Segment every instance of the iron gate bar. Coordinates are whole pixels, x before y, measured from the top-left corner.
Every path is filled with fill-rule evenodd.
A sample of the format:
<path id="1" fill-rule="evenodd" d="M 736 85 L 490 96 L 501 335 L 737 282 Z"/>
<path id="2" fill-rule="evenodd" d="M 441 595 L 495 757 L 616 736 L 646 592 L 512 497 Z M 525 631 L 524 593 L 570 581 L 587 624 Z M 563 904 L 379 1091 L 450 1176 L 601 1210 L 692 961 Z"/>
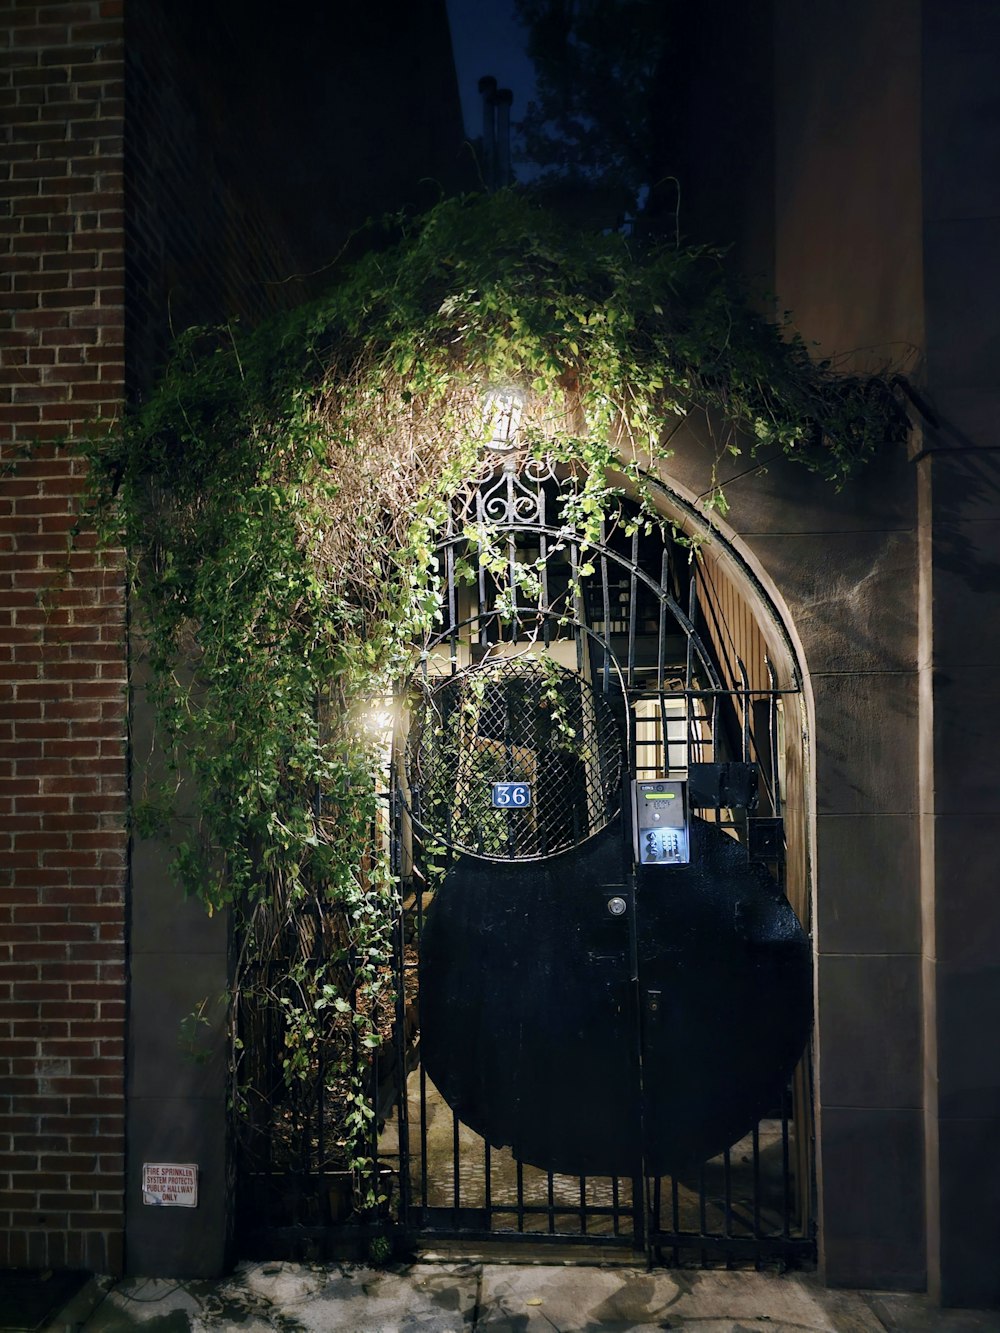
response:
<path id="1" fill-rule="evenodd" d="M 410 812 L 415 824 L 435 837 L 433 824 L 444 816 L 446 842 L 453 850 L 494 860 L 534 861 L 556 854 L 600 832 L 615 818 L 620 807 L 621 739 L 618 719 L 607 701 L 576 674 L 534 657 L 489 657 L 457 676 L 431 678 L 410 712 L 413 719 L 405 750 Z M 517 807 L 485 809 L 483 792 L 490 781 L 532 783 L 531 820 L 524 822 Z"/>
<path id="2" fill-rule="evenodd" d="M 492 1216 L 492 1165 L 491 1146 L 487 1140 L 484 1140 L 485 1178 L 485 1202 L 487 1213 Z"/>
<path id="3" fill-rule="evenodd" d="M 571 587 L 574 606 L 574 623 L 583 626 L 586 622 L 586 612 L 581 585 L 580 573 L 579 546 L 574 540 L 570 545 Z M 574 636 L 577 658 L 577 672 L 582 675 L 584 670 L 583 644 L 579 636 Z"/>
<path id="4" fill-rule="evenodd" d="M 686 674 L 690 683 L 683 692 L 670 691 L 675 698 L 679 692 L 687 700 L 691 747 L 698 753 L 705 742 L 700 732 L 705 714 L 692 712 L 692 705 L 703 697 L 713 699 L 713 715 L 717 710 L 716 699 L 734 697 L 734 689 L 702 689 L 694 687 L 692 674 L 695 645 L 687 635 Z M 750 691 L 744 672 L 742 696 L 745 704 L 753 694 L 773 700 L 773 691 Z M 606 583 L 603 589 L 604 630 L 608 630 L 611 626 L 608 591 Z M 571 562 L 574 574 L 578 574 L 579 564 L 578 548 L 574 542 L 571 546 Z M 666 632 L 661 632 L 660 639 L 659 664 L 661 672 L 665 654 L 661 646 Z M 606 635 L 596 636 L 603 644 L 607 661 L 608 645 Z M 664 602 L 660 599 L 661 626 L 665 618 Z M 634 631 L 635 618 L 633 605 L 630 623 Z M 662 717 L 665 722 L 665 716 L 662 712 L 665 701 L 662 694 L 660 700 Z M 575 627 L 594 633 L 589 626 L 579 625 Z M 696 603 L 692 600 L 692 616 L 696 614 Z M 664 725 L 663 729 L 667 734 L 667 740 L 669 744 L 669 728 Z M 630 578 L 630 584 L 635 584 L 634 569 Z M 578 644 L 582 642 L 579 635 L 574 635 Z M 744 730 L 749 719 L 744 715 Z M 602 568 L 606 568 L 607 562 L 602 560 Z M 794 689 L 787 693 L 798 693 Z M 577 606 L 581 605 L 578 597 Z M 547 628 L 548 621 L 543 621 Z"/>
<path id="5" fill-rule="evenodd" d="M 665 574 L 659 585 L 640 567 L 633 566 L 627 557 L 597 541 L 586 543 L 586 549 L 599 557 L 603 554 L 614 564 L 634 574 L 637 582 L 651 591 L 661 605 L 665 604 L 688 638 L 689 652 L 697 655 L 699 666 L 716 688 L 722 689 L 722 682 L 714 665 L 701 643 L 694 625 L 670 592 L 668 579 Z M 569 530 L 514 522 L 498 531 L 498 535 L 509 533 L 539 536 L 544 535 L 571 551 L 571 567 L 576 600 L 575 610 L 577 623 L 586 626 L 585 608 L 582 601 L 581 580 L 578 575 L 580 544 Z M 464 534 L 451 534 L 441 544 L 441 548 L 453 547 L 468 540 Z M 482 564 L 480 564 L 480 608 L 486 607 L 488 602 Z M 667 567 L 667 555 L 664 551 L 663 564 Z M 635 607 L 630 605 L 630 616 L 634 615 Z M 597 640 L 603 637 L 591 631 Z M 688 684 L 692 676 L 688 672 L 687 678 Z M 435 636 L 435 641 L 440 641 L 440 636 Z"/>
<path id="6" fill-rule="evenodd" d="M 640 697 L 647 697 L 651 694 L 660 694 L 665 699 L 707 699 L 728 698 L 743 694 L 742 690 L 719 687 L 695 687 L 667 688 L 651 691 L 640 686 L 636 692 L 626 691 L 630 695 L 636 694 Z M 557 613 L 541 611 L 532 614 L 540 620 L 557 620 L 563 627 L 581 630 L 603 647 L 601 636 L 584 624 L 566 620 Z M 785 696 L 801 696 L 801 690 L 794 687 L 764 688 L 752 688 L 748 686 L 745 693 L 751 698 L 769 699 Z M 422 670 L 426 672 L 429 657 L 437 646 L 448 637 L 447 633 L 429 640 L 421 650 Z M 469 617 L 458 625 L 458 629 L 475 623 L 477 619 L 489 619 L 501 613 L 490 612 L 484 617 Z M 498 657 L 492 661 L 505 660 Z"/>
<path id="7" fill-rule="evenodd" d="M 788 1109 L 788 1091 L 787 1086 L 782 1092 L 781 1115 L 782 1131 L 782 1161 L 783 1167 L 782 1174 L 783 1196 L 783 1234 L 786 1239 L 791 1235 L 791 1205 L 789 1171 L 789 1132 Z"/>
<path id="8" fill-rule="evenodd" d="M 768 733 L 771 759 L 770 766 L 771 788 L 771 801 L 772 809 L 777 815 L 780 811 L 782 799 L 780 780 L 780 769 L 778 759 L 778 718 L 777 709 L 772 705 L 768 715 Z M 772 695 L 776 694 L 776 674 L 769 658 L 765 653 L 764 660 Z"/>
<path id="9" fill-rule="evenodd" d="M 721 688 L 680 688 L 675 690 L 665 690 L 661 692 L 668 698 L 683 698 L 688 697 L 694 699 L 704 698 L 709 699 L 723 697 L 731 697 L 740 691 Z M 787 695 L 800 696 L 802 691 L 791 687 L 786 687 L 773 690 L 764 688 L 748 690 L 751 697 L 759 696 L 765 698 Z"/>
<path id="10" fill-rule="evenodd" d="M 692 649 L 697 631 L 695 623 L 695 616 L 698 604 L 696 598 L 698 568 L 693 564 L 689 584 L 689 595 L 688 620 L 691 626 L 691 631 L 688 637 L 685 670 L 685 689 L 691 689 L 693 676 L 693 662 Z M 666 547 L 663 553 L 666 559 Z M 716 684 L 722 684 L 717 679 Z"/>
<path id="11" fill-rule="evenodd" d="M 700 1252 L 700 1266 L 707 1267 L 711 1260 L 722 1258 L 734 1261 L 742 1259 L 757 1261 L 757 1268 L 761 1263 L 779 1261 L 786 1265 L 810 1262 L 815 1256 L 815 1243 L 811 1238 L 803 1237 L 746 1236 L 696 1235 L 667 1229 L 650 1233 L 650 1246 L 659 1262 L 663 1262 L 662 1250 L 671 1249 L 673 1266 L 681 1266 L 685 1252 Z"/>
<path id="12" fill-rule="evenodd" d="M 671 585 L 672 569 L 666 542 L 659 554 L 659 582 L 643 566 L 639 530 L 630 533 L 629 557 L 612 546 L 605 527 L 598 543 L 582 543 L 570 530 L 545 523 L 545 488 L 537 487 L 533 521 L 488 524 L 494 544 L 506 540 L 506 576 L 510 580 L 509 617 L 489 601 L 503 590 L 482 562 L 467 599 L 460 592 L 455 559 L 465 536 L 449 518 L 449 536 L 443 541 L 447 626 L 424 644 L 420 668 L 425 681 L 458 676 L 466 629 L 487 653 L 494 637 L 512 644 L 527 639 L 548 650 L 564 628 L 575 643 L 578 673 L 584 675 L 586 644 L 600 694 L 609 695 L 614 666 L 626 705 L 628 769 L 635 771 L 638 731 L 631 721 L 639 698 L 653 700 L 665 761 L 684 745 L 693 759 L 722 741 L 719 708 L 727 699 L 740 707 L 739 753 L 744 757 L 767 750 L 766 787 L 772 810 L 781 811 L 778 706 L 783 696 L 801 694 L 798 685 L 779 689 L 773 664 L 765 657 L 768 688 L 753 688 L 741 657 L 721 663 L 732 679 L 726 681 L 698 632 L 699 620 L 715 611 L 698 597 L 701 580 L 694 569 L 687 583 L 688 611 L 683 613 Z M 436 1207 L 438 1185 L 430 1179 L 427 1105 L 431 1087 L 422 1058 L 416 1071 L 419 1126 L 414 1126 L 405 1086 L 408 1059 L 405 978 L 416 966 L 406 958 L 411 928 L 419 946 L 434 889 L 421 864 L 426 855 L 423 837 L 413 829 L 413 864 L 403 865 L 401 828 L 406 817 L 402 793 L 392 784 L 389 827 L 394 830 L 393 867 L 404 899 L 393 933 L 393 960 L 398 978 L 393 1052 L 400 1085 L 395 1108 L 399 1225 L 411 1235 L 584 1245 L 640 1245 L 647 1235 L 651 1249 L 665 1246 L 676 1260 L 699 1249 L 703 1257 L 797 1257 L 811 1252 L 812 1234 L 796 1230 L 791 1183 L 791 1102 L 787 1088 L 782 1092 L 780 1123 L 780 1216 L 773 1231 L 771 1193 L 764 1210 L 764 1181 L 776 1161 L 773 1129 L 768 1130 L 769 1165 L 765 1171 L 761 1121 L 750 1130 L 749 1173 L 753 1186 L 736 1200 L 733 1152 L 727 1147 L 712 1164 L 713 1178 L 721 1170 L 721 1192 L 716 1186 L 709 1202 L 705 1163 L 699 1169 L 696 1196 L 675 1176 L 633 1179 L 627 1200 L 616 1176 L 606 1178 L 591 1199 L 587 1176 L 576 1177 L 576 1203 L 571 1210 L 564 1182 L 550 1169 L 527 1182 L 524 1162 L 515 1161 L 515 1197 L 497 1197 L 494 1186 L 495 1155 L 488 1140 L 479 1141 L 485 1170 L 480 1188 L 470 1174 L 458 1113 L 451 1109 L 451 1174 L 445 1178 L 447 1208 Z M 316 1154 L 314 1167 L 309 1144 L 299 1143 L 304 1168 L 320 1170 L 327 1153 L 326 1087 L 320 1087 L 315 1105 Z M 520 560 L 537 573 L 537 607 L 518 584 Z M 448 676 L 431 676 L 430 654 L 447 644 Z M 683 705 L 684 741 L 676 740 L 668 705 L 674 700 Z M 497 483 L 512 514 L 515 480 L 508 467 Z M 647 653 L 655 636 L 654 689 L 650 689 L 648 657 L 639 658 L 641 629 Z M 538 559 L 533 564 L 518 542 L 527 535 L 537 542 Z M 272 1162 L 272 1139 L 263 1135 L 264 1161 Z M 584 555 L 596 568 L 596 575 L 580 575 Z M 508 714 L 503 741 L 507 754 L 513 745 Z M 476 493 L 477 514 L 485 519 L 486 499 Z M 464 617 L 464 607 L 479 591 L 474 614 Z M 624 674 L 614 649 L 624 639 Z M 372 1126 L 372 1159 L 377 1163 L 377 1126 Z M 669 1179 L 669 1226 L 662 1214 Z M 800 1156 L 801 1134 L 796 1121 L 794 1150 Z M 667 611 L 681 634 L 669 636 Z M 448 841 L 453 841 L 453 812 L 448 810 Z M 353 1041 L 350 1060 L 356 1073 L 358 1052 Z M 760 700 L 761 725 L 750 706 Z M 496 1229 L 507 1218 L 517 1230 Z M 669 674 L 683 669 L 683 686 Z M 418 1139 L 420 1163 L 412 1161 Z"/>
<path id="13" fill-rule="evenodd" d="M 602 670 L 604 692 L 607 694 L 610 680 L 610 639 L 612 631 L 610 593 L 608 575 L 608 558 L 606 552 L 606 523 L 602 517 L 600 528 L 602 548 L 599 557 L 599 566 L 601 573 L 601 583 L 603 622 L 603 644 L 604 654 Z"/>
<path id="14" fill-rule="evenodd" d="M 629 572 L 629 611 L 628 616 L 627 683 L 629 689 L 635 689 L 635 655 L 636 651 L 638 587 L 636 572 L 638 565 L 638 529 L 632 533 L 631 548 L 631 568 Z"/>
<path id="15" fill-rule="evenodd" d="M 397 1083 L 405 1083 L 408 1071 L 409 1052 L 407 1048 L 406 1013 L 406 990 L 405 921 L 402 888 L 404 881 L 402 859 L 402 817 L 397 786 L 391 782 L 389 791 L 391 836 L 390 843 L 391 868 L 398 888 L 397 908 L 393 925 L 393 971 L 395 980 L 395 1039 Z M 407 1098 L 396 1096 L 398 1147 L 400 1164 L 408 1162 L 410 1154 L 409 1111 Z M 404 1225 L 408 1224 L 411 1204 L 411 1184 L 408 1170 L 400 1169 L 397 1174 L 400 1199 L 400 1215 Z M 396 757 L 396 737 L 394 733 L 391 760 L 391 771 L 395 771 Z"/>
<path id="16" fill-rule="evenodd" d="M 485 650 L 488 646 L 487 630 L 486 625 L 482 618 L 484 610 L 488 604 L 487 600 L 486 567 L 481 558 L 478 565 L 479 594 L 478 598 L 477 615 L 479 619 L 479 637 L 480 647 Z M 465 541 L 464 537 L 459 540 Z"/>
<path id="17" fill-rule="evenodd" d="M 540 610 L 550 605 L 548 575 L 549 554 L 548 549 L 548 536 L 543 530 L 539 532 L 539 560 L 541 565 L 540 582 Z M 549 647 L 551 627 L 550 621 L 546 619 L 543 623 L 543 641 L 545 646 Z"/>
<path id="18" fill-rule="evenodd" d="M 633 1251 L 632 1238 L 610 1235 L 581 1235 L 577 1233 L 557 1232 L 552 1234 L 542 1231 L 491 1230 L 484 1228 L 464 1227 L 459 1230 L 450 1229 L 433 1226 L 420 1233 L 429 1242 L 452 1241 L 513 1244 L 522 1245 L 538 1245 L 543 1247 L 594 1248 L 605 1247 Z M 427 1211 L 432 1214 L 436 1211 L 431 1209 Z"/>
<path id="19" fill-rule="evenodd" d="M 511 612 L 509 623 L 509 637 L 511 642 L 515 642 L 517 637 L 518 619 L 516 560 L 515 538 L 513 532 L 507 532 L 508 563 L 508 575 L 510 592 Z"/>
<path id="20" fill-rule="evenodd" d="M 446 564 L 449 610 L 449 622 L 452 627 L 450 637 L 450 658 L 453 673 L 457 668 L 458 645 L 457 624 L 457 590 L 455 580 L 455 552 L 453 546 L 448 546 L 446 553 Z"/>

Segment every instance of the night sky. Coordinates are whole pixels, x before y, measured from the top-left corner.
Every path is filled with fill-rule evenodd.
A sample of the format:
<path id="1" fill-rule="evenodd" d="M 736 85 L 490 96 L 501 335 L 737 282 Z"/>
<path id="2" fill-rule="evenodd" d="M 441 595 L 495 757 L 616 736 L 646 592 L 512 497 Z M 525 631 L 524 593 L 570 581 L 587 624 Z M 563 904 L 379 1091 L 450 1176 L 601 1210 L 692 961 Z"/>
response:
<path id="1" fill-rule="evenodd" d="M 513 0 L 446 0 L 466 131 L 471 138 L 480 134 L 482 111 L 477 85 L 481 75 L 492 74 L 500 87 L 509 87 L 513 93 L 512 120 L 518 121 L 533 95 L 534 82 L 533 67 L 524 51 L 525 31 L 515 20 Z"/>

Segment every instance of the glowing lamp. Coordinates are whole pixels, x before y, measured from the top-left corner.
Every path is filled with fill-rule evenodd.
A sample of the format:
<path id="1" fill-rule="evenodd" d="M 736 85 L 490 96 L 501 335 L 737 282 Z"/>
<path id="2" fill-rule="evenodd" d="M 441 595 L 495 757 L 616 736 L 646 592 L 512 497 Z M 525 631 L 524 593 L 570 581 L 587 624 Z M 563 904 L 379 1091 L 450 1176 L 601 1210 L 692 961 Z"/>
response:
<path id="1" fill-rule="evenodd" d="M 518 429 L 524 404 L 524 395 L 515 388 L 492 388 L 486 394 L 484 404 L 484 434 L 486 438 L 486 447 L 494 452 L 503 453 L 511 452 L 516 446 Z"/>

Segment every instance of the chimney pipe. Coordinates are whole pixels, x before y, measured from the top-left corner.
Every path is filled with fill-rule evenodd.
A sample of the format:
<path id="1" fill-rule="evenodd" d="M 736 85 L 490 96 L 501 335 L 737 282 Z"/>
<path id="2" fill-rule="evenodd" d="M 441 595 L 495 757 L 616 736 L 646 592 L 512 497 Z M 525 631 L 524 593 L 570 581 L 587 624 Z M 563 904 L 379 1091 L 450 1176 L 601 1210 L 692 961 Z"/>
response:
<path id="1" fill-rule="evenodd" d="M 496 186 L 501 189 L 510 185 L 512 181 L 510 135 L 510 108 L 514 98 L 511 89 L 499 89 L 494 96 L 496 115 L 495 133 L 496 137 Z"/>
<path id="2" fill-rule="evenodd" d="M 483 121 L 482 138 L 482 168 L 484 181 L 487 191 L 492 192 L 496 187 L 497 172 L 496 167 L 497 144 L 496 139 L 496 117 L 495 98 L 497 82 L 493 76 L 487 75 L 479 79 L 478 90 L 482 98 Z"/>

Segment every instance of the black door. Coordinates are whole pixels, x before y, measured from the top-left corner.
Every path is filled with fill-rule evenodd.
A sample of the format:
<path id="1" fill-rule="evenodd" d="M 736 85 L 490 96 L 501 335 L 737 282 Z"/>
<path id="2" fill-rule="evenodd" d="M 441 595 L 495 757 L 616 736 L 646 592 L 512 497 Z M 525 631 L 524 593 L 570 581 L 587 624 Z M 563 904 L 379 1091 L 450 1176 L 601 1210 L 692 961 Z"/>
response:
<path id="1" fill-rule="evenodd" d="M 344 1227 L 396 1226 L 407 1235 L 649 1247 L 652 1254 L 759 1261 L 809 1253 L 809 1088 L 803 1062 L 789 1078 L 810 1026 L 809 943 L 785 896 L 784 777 L 795 768 L 797 677 L 789 654 L 779 677 L 738 605 L 708 588 L 698 560 L 628 510 L 596 541 L 582 537 L 558 502 L 564 483 L 542 465 L 521 474 L 505 464 L 459 502 L 440 552 L 442 605 L 435 631 L 416 647 L 419 668 L 400 688 L 384 812 L 373 832 L 389 839 L 400 910 L 383 992 L 396 1007 L 391 1039 L 361 1051 L 349 1015 L 332 1014 L 318 1041 L 314 1079 L 288 1083 L 282 1030 L 244 994 L 240 1014 L 253 1116 L 240 1151 L 242 1228 L 257 1238 L 248 1253 L 279 1253 L 290 1224 L 335 1239 Z M 690 863 L 636 866 L 630 824 L 633 779 L 691 779 Z M 284 922 L 311 943 L 315 969 L 353 967 L 350 943 L 334 915 Z M 345 1163 L 345 1113 L 356 1096 L 373 1107 L 367 1158 Z M 290 980 L 281 956 L 263 961 L 258 982 L 269 996 Z M 352 1212 L 360 1177 L 378 1216 Z M 749 776 L 742 793 L 726 777 L 730 769 Z M 795 888 L 801 911 L 806 880 L 800 871 Z"/>
<path id="2" fill-rule="evenodd" d="M 810 956 L 807 938 L 768 869 L 716 823 L 692 818 L 690 864 L 635 867 L 621 792 L 602 790 L 597 817 L 585 780 L 568 781 L 565 761 L 545 778 L 554 739 L 547 676 L 533 658 L 482 665 L 429 696 L 414 765 L 415 810 L 440 811 L 450 795 L 450 838 L 479 846 L 480 855 L 464 849 L 453 859 L 427 908 L 420 948 L 421 1053 L 426 1072 L 458 1118 L 496 1149 L 509 1147 L 518 1162 L 573 1176 L 661 1176 L 690 1168 L 731 1146 L 778 1103 L 810 1028 Z M 484 767 L 473 763 L 469 747 L 483 740 L 483 723 L 457 734 L 450 719 L 470 720 L 469 693 L 496 717 Z M 519 809 L 490 809 L 488 793 L 496 776 L 530 786 L 532 804 Z M 628 766 L 598 755 L 578 713 L 572 744 L 600 772 L 625 775 Z M 605 732 L 603 745 L 624 742 Z"/>
<path id="3" fill-rule="evenodd" d="M 452 837 L 460 824 L 465 840 L 500 853 L 508 846 L 525 854 L 504 860 L 459 852 L 428 906 L 420 949 L 421 1058 L 434 1084 L 462 1121 L 497 1149 L 509 1146 L 518 1161 L 572 1176 L 660 1176 L 696 1165 L 737 1141 L 777 1102 L 809 1035 L 809 942 L 770 872 L 717 824 L 692 818 L 690 864 L 633 866 L 627 821 L 620 812 L 598 833 L 553 855 L 532 857 L 528 849 L 553 838 L 552 832 L 528 824 L 532 808 L 496 811 L 487 806 L 489 779 L 498 771 L 509 781 L 523 780 L 528 761 L 537 775 L 548 761 L 544 749 L 529 753 L 519 734 L 507 741 L 516 756 L 508 770 L 493 752 L 487 775 L 468 765 L 462 782 L 471 812 L 459 803 L 452 810 Z M 558 829 L 586 826 L 588 810 L 566 811 L 586 793 L 559 773 Z M 522 689 L 513 690 L 522 709 L 530 701 Z M 544 779 L 531 790 L 545 802 Z M 523 734 L 537 723 L 523 712 Z M 518 670 L 504 665 L 504 681 Z"/>
<path id="4" fill-rule="evenodd" d="M 402 695 L 407 724 L 399 758 L 396 839 L 404 902 L 398 951 L 401 995 L 419 994 L 416 1041 L 398 1044 L 397 1068 L 410 1068 L 382 1154 L 399 1153 L 400 1219 L 413 1231 L 627 1242 L 751 1258 L 811 1247 L 807 1212 L 794 1216 L 793 1186 L 807 1196 L 808 1088 L 799 1074 L 794 1117 L 789 1082 L 812 1025 L 809 939 L 785 897 L 778 723 L 797 686 L 779 688 L 766 658 L 746 669 L 725 626 L 709 626 L 690 553 L 626 520 L 589 545 L 545 516 L 559 500 L 555 482 L 532 485 L 508 470 L 474 496 L 442 547 L 442 624 L 422 647 L 420 669 Z M 635 865 L 629 786 L 636 777 L 683 777 L 699 763 L 703 776 L 690 813 L 690 863 Z M 753 789 L 740 797 L 704 778 L 738 760 Z"/>

